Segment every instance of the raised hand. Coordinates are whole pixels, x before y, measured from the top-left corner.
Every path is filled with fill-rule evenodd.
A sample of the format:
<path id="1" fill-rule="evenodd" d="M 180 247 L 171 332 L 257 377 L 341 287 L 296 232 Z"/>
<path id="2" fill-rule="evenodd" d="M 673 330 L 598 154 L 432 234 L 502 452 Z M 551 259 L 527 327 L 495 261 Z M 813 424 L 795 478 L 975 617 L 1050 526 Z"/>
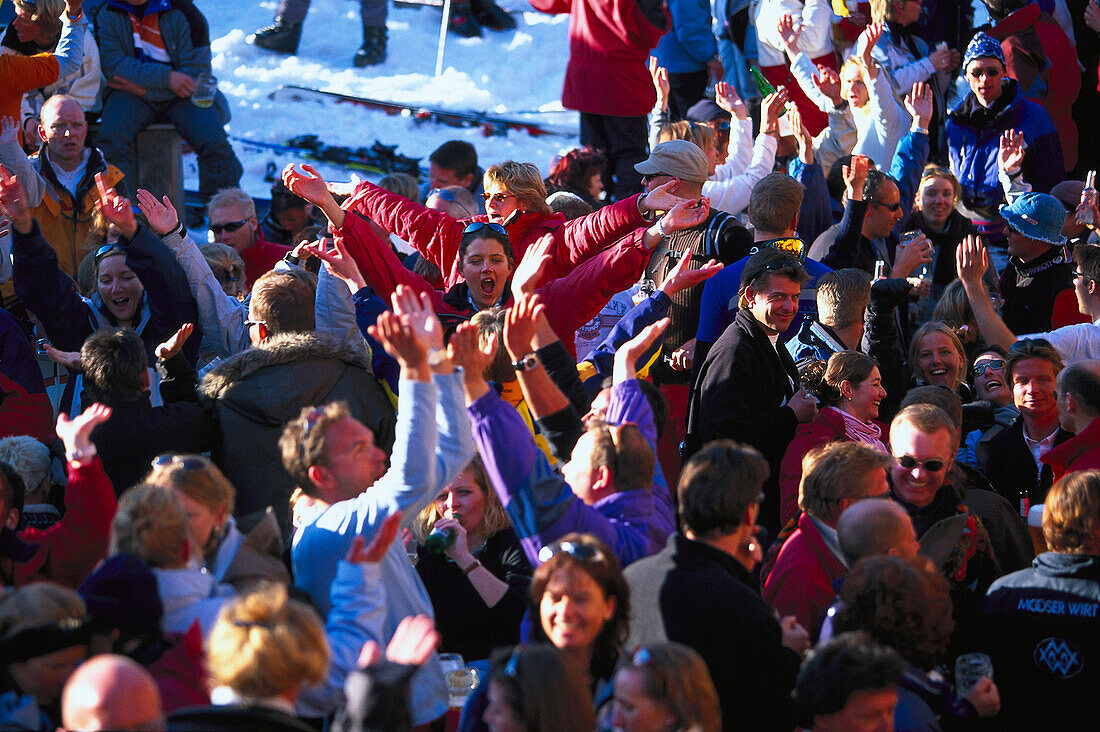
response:
<path id="1" fill-rule="evenodd" d="M 1100 33 L 1100 8 L 1093 2 L 1088 2 L 1083 15 L 1084 21 L 1087 26 L 1094 31 Z"/>
<path id="2" fill-rule="evenodd" d="M 96 204 L 97 208 L 108 222 L 118 227 L 125 238 L 131 239 L 137 231 L 137 223 L 132 208 L 131 202 L 126 198 L 118 194 L 116 190 L 107 186 L 103 173 L 96 173 L 95 180 L 99 195 L 99 199 Z"/>
<path id="3" fill-rule="evenodd" d="M 410 328 L 426 352 L 443 348 L 443 329 L 435 313 L 430 296 L 426 293 L 419 293 L 413 289 L 399 284 L 391 299 L 394 312 L 406 326 Z"/>
<path id="4" fill-rule="evenodd" d="M 18 141 L 18 137 L 19 127 L 13 117 L 9 116 L 3 116 L 0 120 L 0 143 L 6 144 Z"/>
<path id="5" fill-rule="evenodd" d="M 396 511 L 386 517 L 370 545 L 366 546 L 365 538 L 361 535 L 356 535 L 344 561 L 355 564 L 378 563 L 383 559 L 396 538 L 400 528 L 402 515 L 402 511 Z"/>
<path id="6" fill-rule="evenodd" d="M 513 297 L 516 301 L 524 294 L 530 295 L 534 293 L 538 285 L 542 280 L 546 267 L 553 258 L 551 251 L 553 241 L 549 236 L 544 238 L 528 248 L 512 274 L 511 287 Z"/>
<path id="7" fill-rule="evenodd" d="M 808 165 L 813 163 L 813 139 L 803 120 L 796 104 L 790 104 L 787 113 L 788 123 L 796 140 L 799 153 L 799 158 L 804 164 Z"/>
<path id="8" fill-rule="evenodd" d="M 785 107 L 788 97 L 788 92 L 784 87 L 780 87 L 777 91 L 767 96 L 762 103 L 762 120 L 761 129 L 765 134 L 778 135 L 779 131 L 779 119 L 785 111 Z"/>
<path id="9" fill-rule="evenodd" d="M 707 219 L 710 209 L 709 198 L 703 197 L 696 201 L 682 199 L 662 216 L 662 227 L 667 234 L 688 229 L 698 225 Z"/>
<path id="10" fill-rule="evenodd" d="M 1026 145 L 1023 133 L 1014 129 L 1010 129 L 1003 132 L 999 140 L 998 163 L 1001 170 L 1007 174 L 1012 175 L 1020 170 L 1025 156 Z"/>
<path id="11" fill-rule="evenodd" d="M 640 206 L 643 211 L 667 211 L 680 202 L 687 200 L 675 195 L 675 193 L 679 186 L 679 180 L 674 178 L 646 193 L 642 199 Z"/>
<path id="12" fill-rule="evenodd" d="M 659 289 L 670 297 L 679 292 L 692 287 L 703 282 L 722 270 L 724 265 L 712 259 L 702 266 L 695 269 L 691 269 L 691 256 L 684 255 L 680 259 L 676 265 L 665 278 Z"/>
<path id="13" fill-rule="evenodd" d="M 803 30 L 801 23 L 796 24 L 792 15 L 788 14 L 784 14 L 781 18 L 778 23 L 777 29 L 788 56 L 793 59 L 801 50 L 799 44 L 799 40 Z"/>
<path id="14" fill-rule="evenodd" d="M 282 174 L 283 183 L 290 191 L 309 202 L 319 206 L 326 202 L 332 196 L 322 176 L 311 166 L 307 164 L 288 164 Z"/>
<path id="15" fill-rule="evenodd" d="M 166 362 L 180 353 L 185 343 L 192 334 L 194 329 L 194 325 L 190 323 L 184 323 L 180 327 L 170 338 L 156 347 L 155 353 L 158 358 Z"/>
<path id="16" fill-rule="evenodd" d="M 349 288 L 353 294 L 367 284 L 356 262 L 348 253 L 340 238 L 335 240 L 333 249 L 326 250 L 322 241 L 301 244 L 295 248 L 295 252 L 303 252 L 295 256 L 316 256 L 323 262 L 326 269 L 329 273 L 343 281 Z"/>
<path id="17" fill-rule="evenodd" d="M 649 71 L 657 96 L 656 103 L 659 109 L 663 110 L 667 109 L 670 87 L 667 69 L 660 67 L 656 57 L 650 56 L 648 62 Z"/>
<path id="18" fill-rule="evenodd" d="M 669 318 L 665 317 L 643 329 L 638 335 L 621 345 L 616 351 L 614 356 L 613 379 L 616 384 L 636 377 L 635 366 L 638 361 L 666 330 L 670 322 Z"/>
<path id="19" fill-rule="evenodd" d="M 817 73 L 812 76 L 812 80 L 815 85 L 822 94 L 831 100 L 834 106 L 840 106 L 843 102 L 841 81 L 838 74 L 834 69 L 824 66 L 820 66 Z"/>
<path id="20" fill-rule="evenodd" d="M 913 84 L 909 94 L 904 100 L 904 105 L 909 113 L 918 123 L 921 129 L 927 130 L 933 114 L 933 95 L 931 87 L 922 81 Z"/>
<path id="21" fill-rule="evenodd" d="M 179 222 L 178 213 L 166 194 L 160 201 L 146 189 L 138 189 L 136 194 L 139 209 L 145 217 L 151 227 L 157 234 L 162 236 L 175 229 Z"/>
<path id="22" fill-rule="evenodd" d="M 863 197 L 864 186 L 870 166 L 870 158 L 860 155 L 853 155 L 849 164 L 843 166 L 843 177 L 846 189 L 846 194 L 849 200 L 862 201 Z"/>
<path id="23" fill-rule="evenodd" d="M 716 102 L 720 108 L 728 112 L 734 117 L 739 120 L 744 120 L 748 118 L 748 111 L 743 101 L 737 93 L 735 88 L 727 82 L 723 81 L 718 81 L 715 86 Z"/>
<path id="24" fill-rule="evenodd" d="M 33 226 L 33 217 L 30 212 L 30 208 L 26 192 L 17 176 L 13 174 L 4 166 L 0 164 L 0 211 L 11 220 L 16 230 L 24 234 L 29 234 Z"/>
<path id="25" fill-rule="evenodd" d="M 891 277 L 907 277 L 916 269 L 932 260 L 933 247 L 931 243 L 923 233 L 919 233 L 915 238 L 896 247 L 894 264 L 891 273 Z"/>
<path id="26" fill-rule="evenodd" d="M 981 286 L 982 278 L 989 266 L 988 254 L 979 237 L 969 234 L 959 245 L 956 250 L 956 262 L 958 274 L 964 285 Z"/>
<path id="27" fill-rule="evenodd" d="M 470 323 L 461 323 L 449 341 L 448 350 L 454 365 L 463 368 L 464 386 L 468 403 L 473 401 L 488 390 L 484 375 L 489 366 L 494 362 L 497 351 L 497 338 L 495 333 L 491 334 L 486 343 L 482 346 L 478 327 Z"/>
<path id="28" fill-rule="evenodd" d="M 78 457 L 92 445 L 90 436 L 95 427 L 107 420 L 110 416 L 112 411 L 110 407 L 97 403 L 90 406 L 79 415 L 71 420 L 62 412 L 58 417 L 55 431 L 64 444 L 67 456 L 71 459 Z"/>
<path id="29" fill-rule="evenodd" d="M 958 66 L 960 61 L 959 56 L 959 52 L 948 48 L 945 46 L 942 48 L 938 48 L 929 53 L 928 58 L 932 63 L 937 72 L 946 72 Z"/>
<path id="30" fill-rule="evenodd" d="M 535 335 L 539 328 L 539 321 L 545 314 L 545 307 L 541 304 L 537 295 L 520 295 L 508 310 L 505 316 L 503 336 L 505 346 L 512 360 L 517 360 L 531 351 L 531 345 Z"/>
<path id="31" fill-rule="evenodd" d="M 402 322 L 401 318 L 393 312 L 385 311 L 380 314 L 375 324 L 369 327 L 368 331 L 371 336 L 380 342 L 385 350 L 399 362 L 403 371 L 411 368 L 418 369 L 427 367 L 428 351 L 410 326 Z"/>
<path id="32" fill-rule="evenodd" d="M 75 370 L 80 370 L 80 352 L 67 352 L 59 350 L 51 344 L 47 342 L 44 347 L 45 352 L 51 360 L 60 365 Z"/>
<path id="33" fill-rule="evenodd" d="M 884 33 L 885 26 L 882 22 L 869 23 L 862 33 L 864 44 L 859 57 L 862 64 L 867 72 L 871 73 L 875 66 L 872 56 L 872 52 Z"/>
<path id="34" fill-rule="evenodd" d="M 426 662 L 440 641 L 440 635 L 435 629 L 432 619 L 426 615 L 406 616 L 398 625 L 386 649 L 386 658 L 392 662 L 405 665 L 420 666 Z"/>

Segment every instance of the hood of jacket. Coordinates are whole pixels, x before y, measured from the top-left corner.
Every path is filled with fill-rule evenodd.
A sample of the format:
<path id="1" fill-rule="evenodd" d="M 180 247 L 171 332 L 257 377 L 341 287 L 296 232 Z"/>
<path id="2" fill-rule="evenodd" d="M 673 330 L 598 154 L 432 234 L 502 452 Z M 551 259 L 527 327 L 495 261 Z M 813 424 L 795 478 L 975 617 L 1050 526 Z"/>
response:
<path id="1" fill-rule="evenodd" d="M 322 403 L 347 368 L 358 368 L 371 372 L 370 353 L 361 347 L 356 347 L 317 333 L 293 333 L 274 336 L 262 344 L 244 351 L 224 361 L 206 375 L 200 386 L 201 398 L 221 403 L 228 408 L 261 423 L 282 424 L 297 416 L 302 404 Z"/>

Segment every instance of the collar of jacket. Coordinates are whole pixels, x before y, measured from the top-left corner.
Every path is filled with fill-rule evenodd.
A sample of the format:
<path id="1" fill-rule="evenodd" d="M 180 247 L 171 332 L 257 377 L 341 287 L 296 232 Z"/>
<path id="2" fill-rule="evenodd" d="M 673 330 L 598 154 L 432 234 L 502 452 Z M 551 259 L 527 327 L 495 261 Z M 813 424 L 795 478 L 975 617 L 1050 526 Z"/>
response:
<path id="1" fill-rule="evenodd" d="M 677 554 L 693 556 L 700 559 L 717 565 L 733 577 L 751 588 L 756 592 L 756 587 L 751 575 L 737 559 L 727 553 L 699 540 L 691 539 L 676 531 L 668 539 L 669 544 L 673 545 Z"/>
<path id="2" fill-rule="evenodd" d="M 173 0 L 149 0 L 140 14 L 138 8 L 141 6 L 136 6 L 122 0 L 107 0 L 106 5 L 117 10 L 142 18 L 150 14 L 168 11 L 173 7 Z"/>
<path id="3" fill-rule="evenodd" d="M 1065 246 L 1055 245 L 1039 256 L 1027 263 L 1022 262 L 1018 257 L 1012 256 L 1010 260 L 1020 277 L 1031 278 L 1047 270 L 1070 261 L 1070 257 Z"/>
<path id="4" fill-rule="evenodd" d="M 95 185 L 95 174 L 102 172 L 107 172 L 107 165 L 99 148 L 91 147 L 89 151 L 89 155 L 84 174 L 78 183 L 72 209 L 77 210 L 80 201 Z M 71 196 L 67 188 L 60 183 L 49 157 L 48 147 L 43 142 L 37 153 L 37 167 L 39 172 L 51 185 L 58 196 L 67 195 Z M 118 180 L 113 181 L 108 178 L 106 182 L 109 187 L 116 185 Z"/>
<path id="5" fill-rule="evenodd" d="M 957 124 L 973 127 L 982 128 L 997 124 L 1004 116 L 1008 114 L 1022 96 L 1019 84 L 1013 79 L 1005 77 L 1003 81 L 1002 93 L 989 109 L 979 103 L 975 94 L 971 91 L 961 104 L 949 115 Z"/>
<path id="6" fill-rule="evenodd" d="M 263 368 L 301 361 L 307 358 L 325 357 L 337 359 L 362 368 L 372 373 L 370 355 L 364 348 L 354 346 L 315 332 L 280 334 L 272 337 L 260 345 L 249 348 L 223 361 L 204 378 L 200 386 L 200 394 L 207 399 L 218 399 L 236 382 Z"/>

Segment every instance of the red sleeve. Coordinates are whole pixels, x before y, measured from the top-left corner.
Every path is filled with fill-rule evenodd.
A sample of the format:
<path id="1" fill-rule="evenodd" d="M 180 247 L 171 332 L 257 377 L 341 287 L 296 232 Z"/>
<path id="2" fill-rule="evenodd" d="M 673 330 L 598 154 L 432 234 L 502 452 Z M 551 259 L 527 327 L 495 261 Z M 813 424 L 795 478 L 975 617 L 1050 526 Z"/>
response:
<path id="1" fill-rule="evenodd" d="M 404 267 L 391 248 L 374 233 L 368 221 L 353 211 L 345 216 L 344 225 L 338 233 L 342 243 L 357 264 L 365 280 L 385 302 L 389 303 L 399 284 L 403 284 L 421 293 L 428 293 L 432 300 L 434 308 L 439 311 L 442 301 L 442 294 L 430 286 L 427 281 Z"/>
<path id="2" fill-rule="evenodd" d="M 0 55 L 0 115 L 19 117 L 19 103 L 24 92 L 51 85 L 58 80 L 59 66 L 57 59 L 52 53 L 45 53 L 29 56 L 13 53 Z"/>
<path id="3" fill-rule="evenodd" d="M 598 314 L 614 294 L 629 288 L 639 279 L 652 251 L 645 248 L 642 238 L 645 230 L 639 230 L 623 238 L 614 245 L 580 265 L 565 277 L 551 281 L 537 291 L 547 310 L 547 317 L 552 327 L 569 351 L 575 355 L 575 331 Z"/>
<path id="4" fill-rule="evenodd" d="M 443 274 L 446 287 L 452 287 L 462 279 L 458 274 L 458 253 L 465 222 L 436 211 L 364 181 L 343 206 L 347 211 L 355 211 L 375 222 L 383 229 L 398 236 L 414 247 L 419 253 L 438 267 Z"/>
<path id="5" fill-rule="evenodd" d="M 798 496 L 800 483 L 802 475 L 802 459 L 808 452 L 819 444 L 819 440 L 814 439 L 812 432 L 813 421 L 799 425 L 795 437 L 788 446 L 781 463 L 779 479 L 780 493 L 780 526 L 784 525 L 799 515 Z"/>
<path id="6" fill-rule="evenodd" d="M 0 438 L 17 435 L 28 435 L 47 445 L 54 441 L 53 408 L 46 394 L 30 394 L 19 385 L 0 373 Z"/>
<path id="7" fill-rule="evenodd" d="M 1052 330 L 1068 325 L 1082 323 L 1091 323 L 1090 319 L 1079 310 L 1076 294 L 1074 288 L 1067 288 L 1058 294 L 1052 309 L 1051 326 Z"/>
<path id="8" fill-rule="evenodd" d="M 640 227 L 648 225 L 637 207 L 638 194 L 568 222 L 561 229 L 563 239 L 555 249 L 555 270 L 547 273 L 547 278 L 564 277 L 576 267 Z"/>
<path id="9" fill-rule="evenodd" d="M 44 569 L 50 580 L 71 588 L 77 588 L 106 555 L 112 521 L 117 509 L 117 503 L 113 487 L 103 469 L 98 456 L 83 466 L 68 465 L 68 484 L 65 495 L 66 511 L 61 521 L 43 532 L 29 529 L 23 535 L 24 540 L 41 546 L 40 551 L 48 553 Z"/>
<path id="10" fill-rule="evenodd" d="M 563 14 L 571 12 L 571 6 L 572 0 L 529 0 L 532 7 L 541 12 L 552 14 Z"/>

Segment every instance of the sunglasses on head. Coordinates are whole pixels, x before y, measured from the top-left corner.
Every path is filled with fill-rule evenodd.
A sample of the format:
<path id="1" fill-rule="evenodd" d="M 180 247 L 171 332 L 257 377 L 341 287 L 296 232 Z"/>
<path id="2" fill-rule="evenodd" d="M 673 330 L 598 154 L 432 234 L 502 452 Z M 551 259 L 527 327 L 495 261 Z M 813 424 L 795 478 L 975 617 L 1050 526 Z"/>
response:
<path id="1" fill-rule="evenodd" d="M 222 231 L 229 233 L 236 231 L 246 224 L 249 220 L 248 218 L 237 221 L 224 223 L 225 224 L 210 224 L 209 230 L 216 235 L 220 234 Z"/>
<path id="2" fill-rule="evenodd" d="M 187 470 L 201 470 L 206 468 L 207 464 L 202 460 L 198 458 L 171 454 L 163 454 L 151 460 L 151 466 L 155 468 L 165 468 L 174 465 L 178 465 Z"/>
<path id="3" fill-rule="evenodd" d="M 113 242 L 112 243 L 108 243 L 101 246 L 96 250 L 94 257 L 94 261 L 98 262 L 113 252 L 124 253 L 123 249 L 116 243 Z"/>
<path id="4" fill-rule="evenodd" d="M 981 376 L 988 370 L 999 370 L 1004 368 L 1006 364 L 1006 361 L 1002 359 L 991 359 L 976 364 L 972 367 L 971 372 L 973 376 Z"/>
<path id="5" fill-rule="evenodd" d="M 463 234 L 470 234 L 478 232 L 485 228 L 489 228 L 490 230 L 502 235 L 507 236 L 507 231 L 503 225 L 497 223 L 485 222 L 473 222 L 464 227 Z"/>
<path id="6" fill-rule="evenodd" d="M 592 562 L 602 563 L 606 561 L 604 553 L 598 548 L 590 545 L 572 541 L 559 541 L 543 547 L 539 553 L 539 560 L 544 563 L 557 554 L 563 553 L 576 560 L 587 563 Z"/>
<path id="7" fill-rule="evenodd" d="M 429 198 L 433 195 L 438 195 L 443 200 L 450 202 L 455 202 L 455 193 L 447 188 L 435 188 L 430 190 L 427 197 Z"/>
<path id="8" fill-rule="evenodd" d="M 805 245 L 803 241 L 796 237 L 785 237 L 762 242 L 754 246 L 758 247 L 765 246 L 785 252 L 799 259 L 803 258 L 805 254 Z"/>
<path id="9" fill-rule="evenodd" d="M 937 472 L 943 469 L 947 463 L 944 460 L 935 458 L 924 460 L 919 460 L 909 455 L 895 456 L 897 462 L 904 470 L 912 470 L 919 467 L 930 472 Z"/>

